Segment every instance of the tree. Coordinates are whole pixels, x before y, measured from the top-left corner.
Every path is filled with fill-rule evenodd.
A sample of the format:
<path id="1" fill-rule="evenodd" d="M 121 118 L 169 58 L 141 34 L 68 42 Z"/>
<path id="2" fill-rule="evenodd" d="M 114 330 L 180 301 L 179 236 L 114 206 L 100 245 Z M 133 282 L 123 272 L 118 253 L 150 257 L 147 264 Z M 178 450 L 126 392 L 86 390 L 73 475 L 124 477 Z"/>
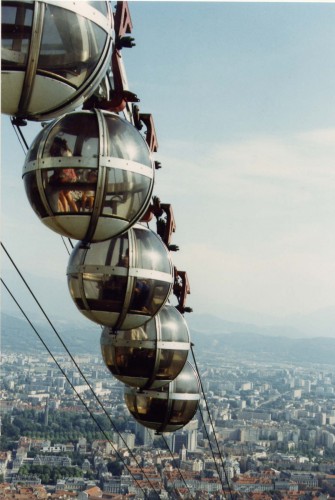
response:
<path id="1" fill-rule="evenodd" d="M 26 465 L 22 465 L 24 466 L 21 466 L 18 472 L 18 475 L 21 476 L 28 476 L 29 474 L 29 467 Z"/>
<path id="2" fill-rule="evenodd" d="M 115 476 L 120 476 L 124 467 L 122 462 L 118 461 L 108 461 L 107 466 L 108 472 L 112 473 Z"/>
<path id="3" fill-rule="evenodd" d="M 93 473 L 95 472 L 89 470 L 88 472 L 87 470 L 84 476 L 86 479 L 91 480 L 95 479 L 96 477 L 96 473 Z"/>
<path id="4" fill-rule="evenodd" d="M 11 423 L 7 423 L 3 425 L 3 429 L 2 431 L 7 437 L 12 439 L 13 440 L 18 440 L 20 436 L 20 428 Z"/>

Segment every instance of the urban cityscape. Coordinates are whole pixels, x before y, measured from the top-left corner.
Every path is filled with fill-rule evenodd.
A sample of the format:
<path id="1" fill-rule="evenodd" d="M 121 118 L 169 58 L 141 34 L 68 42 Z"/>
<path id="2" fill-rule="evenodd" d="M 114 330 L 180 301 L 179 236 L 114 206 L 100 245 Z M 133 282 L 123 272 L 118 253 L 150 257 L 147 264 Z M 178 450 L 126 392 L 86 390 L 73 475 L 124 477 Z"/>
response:
<path id="1" fill-rule="evenodd" d="M 38 348 L 33 355 L 29 349 L 26 353 L 3 352 L 1 403 L 2 449 L 1 453 L 2 497 L 27 498 L 27 492 L 42 498 L 121 498 L 306 499 L 329 499 L 335 497 L 335 366 L 308 363 L 296 364 L 257 359 L 239 359 L 222 352 L 210 353 L 202 350 L 197 363 L 204 391 L 198 412 L 185 428 L 175 432 L 158 435 L 136 422 L 130 414 L 124 402 L 123 385 L 110 374 L 99 355 L 79 355 L 75 358 L 102 405 L 97 404 L 91 391 L 66 356 L 58 354 L 56 359 L 66 376 L 62 374 L 51 357 Z"/>

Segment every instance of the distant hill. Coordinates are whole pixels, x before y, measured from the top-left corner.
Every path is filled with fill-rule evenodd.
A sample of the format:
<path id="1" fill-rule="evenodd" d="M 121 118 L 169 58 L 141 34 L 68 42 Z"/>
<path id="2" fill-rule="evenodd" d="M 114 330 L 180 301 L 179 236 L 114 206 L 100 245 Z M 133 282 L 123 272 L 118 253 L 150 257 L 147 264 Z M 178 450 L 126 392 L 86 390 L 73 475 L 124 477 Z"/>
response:
<path id="1" fill-rule="evenodd" d="M 335 338 L 335 307 L 329 307 L 304 315 L 295 315 L 282 319 L 269 319 L 265 325 L 261 317 L 259 323 L 255 323 L 244 321 L 230 321 L 214 315 L 208 314 L 190 314 L 185 317 L 191 329 L 193 328 L 199 331 L 209 331 L 219 333 L 250 333 L 250 332 L 262 334 L 266 336 L 281 336 L 293 338 L 303 338 L 328 337 Z"/>
<path id="2" fill-rule="evenodd" d="M 293 325 L 295 318 L 297 327 L 281 325 L 258 326 L 254 324 L 227 321 L 215 316 L 206 314 L 201 315 L 191 314 L 186 317 L 192 336 L 192 341 L 199 352 L 225 353 L 233 358 L 240 357 L 244 359 L 260 359 L 269 361 L 334 364 L 335 356 L 335 320 L 332 324 L 334 308 L 330 308 L 306 316 L 290 318 Z M 318 328 L 318 318 L 320 322 L 324 318 L 323 328 Z M 324 331 L 333 336 L 323 336 L 319 333 Z M 305 327 L 308 323 L 310 319 L 309 328 Z"/>
<path id="3" fill-rule="evenodd" d="M 28 353 L 33 353 L 39 351 L 45 351 L 45 348 L 32 328 L 24 318 L 20 318 L 3 313 L 1 315 L 1 349 L 3 353 L 9 352 Z M 95 353 L 100 354 L 100 341 L 101 329 L 99 325 L 87 321 L 87 326 L 85 327 L 68 324 L 53 323 L 56 330 L 67 347 L 73 355 L 80 354 Z M 31 320 L 38 333 L 52 352 L 59 353 L 65 351 L 51 327 L 44 318 L 36 320 Z"/>
<path id="4" fill-rule="evenodd" d="M 290 338 L 282 336 L 267 336 L 262 333 L 257 333 L 257 327 L 253 325 L 236 324 L 223 321 L 217 318 L 212 322 L 202 323 L 203 318 L 199 318 L 199 328 L 206 326 L 203 331 L 196 330 L 197 318 L 196 314 L 190 322 L 188 315 L 186 319 L 189 325 L 195 353 L 197 357 L 204 354 L 224 356 L 228 359 L 255 360 L 274 362 L 289 362 L 333 364 L 335 357 L 335 338 Z M 1 326 L 2 334 L 2 352 L 22 352 L 31 353 L 46 350 L 26 320 L 3 313 Z M 70 351 L 73 355 L 90 353 L 100 355 L 100 342 L 101 328 L 87 320 L 84 327 L 68 324 L 55 325 L 58 332 Z M 44 319 L 35 321 L 34 325 L 50 349 L 55 353 L 65 352 L 49 324 Z"/>
<path id="5" fill-rule="evenodd" d="M 199 353 L 213 355 L 226 355 L 227 359 L 256 360 L 274 362 L 288 362 L 307 363 L 334 364 L 335 356 L 335 339 L 327 338 L 321 338 L 293 339 L 281 336 L 274 337 L 266 336 L 252 332 L 223 334 L 217 333 L 207 333 L 191 330 L 192 339 L 195 353 Z"/>
<path id="6" fill-rule="evenodd" d="M 215 333 L 255 333 L 267 336 L 279 336 L 293 338 L 335 337 L 335 305 L 313 311 L 308 314 L 297 314 L 285 317 L 281 316 L 277 318 L 259 313 L 231 307 L 223 303 L 217 315 L 192 313 L 184 316 L 191 330 Z M 58 324 L 66 326 L 70 323 L 76 327 L 80 324 L 86 330 L 89 322 L 77 309 L 69 294 L 65 272 L 57 279 L 45 278 L 27 274 L 26 279 L 44 307 L 53 318 L 57 318 Z M 16 297 L 26 312 L 36 311 L 36 306 L 30 301 L 25 301 L 27 293 L 19 285 L 15 271 L 5 271 L 5 280 L 16 293 Z M 7 293 L 3 293 L 1 299 L 1 307 L 3 312 L 12 316 L 19 317 L 17 307 Z"/>
<path id="7" fill-rule="evenodd" d="M 303 332 L 296 327 L 279 325 L 262 326 L 255 324 L 243 322 L 235 322 L 226 320 L 210 314 L 188 314 L 185 318 L 190 328 L 200 332 L 223 333 L 229 334 L 232 333 L 253 333 L 262 334 L 266 336 L 281 336 L 295 338 L 300 338 L 305 336 Z M 318 336 L 316 333 L 314 336 Z"/>

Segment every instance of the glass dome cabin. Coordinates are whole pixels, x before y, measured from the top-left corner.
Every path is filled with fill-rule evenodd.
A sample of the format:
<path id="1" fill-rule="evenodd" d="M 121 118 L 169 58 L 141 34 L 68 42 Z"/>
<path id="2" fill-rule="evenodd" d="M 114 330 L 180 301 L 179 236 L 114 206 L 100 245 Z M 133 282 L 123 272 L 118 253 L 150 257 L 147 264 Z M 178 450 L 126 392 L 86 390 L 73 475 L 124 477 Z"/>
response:
<path id="1" fill-rule="evenodd" d="M 168 250 L 158 235 L 144 226 L 136 224 L 133 228 L 119 236 L 106 241 L 88 245 L 78 242 L 71 254 L 67 270 L 69 290 L 74 301 L 79 310 L 89 319 L 99 324 L 117 329 L 128 330 L 142 326 L 154 316 L 164 305 L 171 291 L 173 283 L 173 267 Z"/>
<path id="2" fill-rule="evenodd" d="M 156 430 L 157 433 L 168 432 L 173 432 L 185 426 L 194 416 L 197 410 L 200 399 L 200 384 L 198 376 L 191 364 L 187 361 L 181 372 L 176 379 L 165 386 L 157 390 L 142 390 L 126 386 L 124 391 L 126 404 L 131 414 L 139 423 L 148 428 Z"/>
<path id="3" fill-rule="evenodd" d="M 1 67 L 1 113 L 34 120 L 48 120 L 80 106 L 96 89 L 108 70 L 115 41 L 113 15 L 108 1 L 11 1 L 3 0 L 1 4 L 2 14 L 1 22 L 2 36 Z"/>
<path id="4" fill-rule="evenodd" d="M 37 215 L 46 226 L 60 234 L 77 240 L 100 241 L 110 238 L 128 230 L 145 212 L 150 202 L 154 181 L 154 165 L 148 145 L 138 130 L 130 123 L 114 113 L 98 110 L 72 112 L 56 120 L 41 130 L 32 144 L 27 154 L 23 170 L 23 177 L 25 188 L 30 204 Z"/>
<path id="5" fill-rule="evenodd" d="M 190 336 L 186 322 L 183 317 L 173 305 L 165 305 L 155 316 L 142 327 L 124 331 L 114 331 L 109 327 L 104 328 L 101 337 L 101 349 L 104 362 L 113 375 L 122 382 L 128 385 L 144 389 L 154 389 L 167 384 L 176 378 L 186 363 L 190 345 Z"/>

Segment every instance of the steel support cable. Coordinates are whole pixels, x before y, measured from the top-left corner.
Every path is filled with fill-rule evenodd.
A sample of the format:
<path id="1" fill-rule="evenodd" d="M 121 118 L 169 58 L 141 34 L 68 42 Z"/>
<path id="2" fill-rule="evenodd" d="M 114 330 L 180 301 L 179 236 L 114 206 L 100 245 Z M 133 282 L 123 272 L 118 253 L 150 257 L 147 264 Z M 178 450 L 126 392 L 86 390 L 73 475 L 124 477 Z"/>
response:
<path id="1" fill-rule="evenodd" d="M 145 493 L 141 486 L 128 468 L 127 464 L 123 461 L 122 457 L 117 450 L 115 446 L 99 423 L 90 409 L 76 389 L 64 370 L 55 357 L 52 352 L 43 339 L 30 320 L 27 314 L 26 314 L 21 306 L 2 278 L 0 276 L 0 280 L 7 291 L 31 327 L 49 354 L 76 395 L 85 408 L 88 412 L 90 416 L 94 421 L 99 429 L 111 446 L 115 452 L 124 464 L 135 481 L 144 494 L 145 496 Z"/>
<path id="2" fill-rule="evenodd" d="M 63 242 L 65 248 L 69 256 L 70 256 L 71 252 L 68 248 L 64 237 L 65 236 L 61 236 L 61 238 Z M 67 238 L 69 244 L 71 248 L 71 251 L 74 247 L 74 246 L 70 238 Z"/>
<path id="3" fill-rule="evenodd" d="M 230 486 L 229 481 L 223 461 L 222 454 L 221 454 L 214 427 L 205 393 L 198 368 L 195 357 L 193 349 L 193 345 L 191 342 L 191 351 L 195 367 L 198 375 L 202 393 L 205 402 L 206 408 L 210 422 L 210 424 L 212 428 L 214 437 L 220 458 L 222 467 L 228 487 L 231 499 L 232 497 L 233 499 L 232 492 Z M 214 456 L 213 451 L 212 452 L 215 463 L 216 464 L 217 463 Z M 218 471 L 221 482 L 223 488 L 223 482 L 222 484 L 221 476 Z M 205 429 L 206 429 L 205 423 L 204 425 Z M 202 412 L 200 412 L 201 414 L 202 416 Z M 210 444 L 210 440 L 209 438 L 209 442 Z"/>
<path id="4" fill-rule="evenodd" d="M 166 440 L 164 435 L 163 434 L 159 434 L 159 437 L 162 437 L 163 441 L 164 441 L 165 445 L 169 452 L 172 458 L 172 461 L 175 462 L 172 452 Z M 183 477 L 181 471 L 179 467 L 177 466 L 176 468 L 178 471 L 182 479 L 192 498 L 192 494 Z M 162 462 L 162 456 L 160 450 L 160 448 L 157 449 L 157 450 L 161 460 Z M 152 436 L 152 445 L 154 448 L 154 444 L 155 438 L 156 437 Z M 177 496 L 179 495 L 176 493 L 176 489 L 175 487 L 173 488 Z"/>
<path id="5" fill-rule="evenodd" d="M 19 125 L 15 124 L 14 119 L 15 118 L 11 117 L 11 123 L 18 139 L 22 148 L 24 153 L 26 154 L 29 148 L 28 144 L 23 134 Z"/>
<path id="6" fill-rule="evenodd" d="M 77 365 L 72 356 L 67 349 L 62 340 L 51 324 L 45 313 L 36 298 L 27 284 L 3 245 L 1 242 L 1 245 L 10 259 L 13 265 L 22 279 L 38 305 L 59 339 L 69 355 L 71 359 L 74 363 L 79 372 L 98 401 L 103 410 L 109 419 L 110 421 L 110 417 L 101 403 L 95 394 L 93 390 L 88 382 Z M 29 146 L 19 125 L 15 124 L 13 118 L 11 118 L 11 122 L 16 135 L 19 141 L 25 155 L 29 149 Z M 122 436 L 116 428 L 113 422 L 111 422 L 113 427 L 119 435 L 121 439 L 128 449 L 137 463 L 136 459 L 131 452 Z M 65 237 L 61 236 L 63 243 L 68 255 L 71 253 L 68 248 L 64 238 Z M 71 249 L 75 248 L 72 241 L 69 237 L 68 239 Z M 149 484 L 153 487 L 153 486 L 149 480 Z"/>
<path id="7" fill-rule="evenodd" d="M 51 322 L 37 299 L 15 264 L 1 241 L 1 246 L 5 252 L 28 289 L 37 304 L 66 351 L 95 398 L 96 400 L 103 410 L 113 427 L 119 435 L 121 439 L 128 449 L 138 466 L 141 468 L 132 452 L 113 422 L 99 399 L 85 376 L 74 359 L 72 355 Z M 28 150 L 29 147 L 19 125 L 14 124 L 13 118 L 11 122 L 25 155 Z M 199 372 L 196 366 L 202 390 L 206 404 L 209 417 L 211 419 L 205 395 L 201 381 Z M 227 483 L 230 491 L 230 488 L 226 472 L 223 463 L 221 454 L 219 450 L 220 456 Z M 162 436 L 174 462 L 174 460 L 172 453 L 164 436 Z M 190 493 L 191 493 L 183 477 L 179 468 L 177 466 L 177 469 L 180 474 L 185 485 Z M 64 245 L 69 256 L 70 253 L 66 244 L 63 236 L 61 236 Z M 72 249 L 75 248 L 70 238 L 67 239 Z M 218 449 L 219 449 L 212 422 L 211 423 Z M 156 491 L 149 479 L 144 475 L 155 492 Z M 194 354 L 191 346 L 192 353 L 195 364 L 196 365 Z M 149 223 L 147 223 L 147 227 L 149 228 Z M 23 143 L 26 149 L 23 148 Z M 213 456 L 214 458 L 213 449 L 212 451 Z M 218 474 L 220 478 L 219 471 Z M 215 457 L 214 459 L 216 464 Z"/>
<path id="8" fill-rule="evenodd" d="M 166 447 L 171 455 L 173 464 L 175 465 L 175 460 L 172 451 L 169 446 L 167 441 L 163 433 L 161 435 L 164 441 Z M 176 467 L 183 482 L 185 486 L 189 492 L 191 496 L 191 498 L 195 498 L 192 494 L 187 484 L 185 479 L 182 474 L 180 469 L 178 466 Z"/>
<path id="9" fill-rule="evenodd" d="M 213 449 L 209 434 L 206 425 L 201 408 L 199 406 L 199 411 L 204 429 L 205 429 L 205 433 L 207 437 L 212 456 L 213 457 L 216 470 L 221 483 L 222 489 L 224 493 L 224 484 L 223 484 L 219 468 L 215 457 L 215 453 Z M 223 467 L 223 469 L 225 473 L 226 481 L 227 479 L 225 470 Z M 232 497 L 233 499 L 231 491 L 230 493 L 231 499 Z M 229 484 L 228 482 L 228 487 L 230 491 L 230 489 Z"/>
<path id="10" fill-rule="evenodd" d="M 23 276 L 5 247 L 2 242 L 0 242 L 1 246 L 18 274 L 25 285 L 38 306 L 60 342 L 70 358 L 76 368 L 90 390 L 94 397 L 97 402 L 107 417 L 113 428 L 118 433 L 121 440 L 131 455 L 138 467 L 142 469 L 137 460 L 135 455 L 129 447 L 122 435 L 115 425 L 102 403 L 94 391 L 91 385 L 72 355 L 64 342 L 57 331 L 46 313 Z M 149 479 L 143 471 L 144 478 L 145 477 L 150 485 L 157 495 L 159 495 L 152 484 Z"/>
<path id="11" fill-rule="evenodd" d="M 63 236 L 61 236 L 63 243 L 68 255 L 70 255 L 70 252 L 66 244 L 65 240 Z"/>
<path id="12" fill-rule="evenodd" d="M 110 421 L 110 418 L 99 399 L 95 394 L 89 383 L 79 367 L 68 350 L 63 341 L 51 323 L 49 319 L 20 272 L 11 258 L 8 253 L 1 241 L 2 247 L 23 281 L 36 302 L 60 341 L 81 375 L 105 413 Z M 11 122 L 22 148 L 25 154 L 28 152 L 29 146 L 23 134 L 19 125 L 15 124 L 13 119 L 11 119 Z M 112 426 L 117 432 L 128 449 L 129 449 L 125 441 L 119 432 L 115 427 L 115 424 L 111 422 Z M 179 468 L 177 466 L 177 469 L 186 487 L 191 495 L 192 495 L 183 477 Z M 70 252 L 65 242 L 65 238 L 61 236 L 64 246 L 69 256 Z M 169 451 L 172 457 L 172 460 L 174 460 L 172 453 L 166 441 L 165 437 L 162 436 Z M 70 238 L 67 239 L 72 249 L 75 248 Z M 131 450 L 129 450 L 138 466 L 139 465 Z M 148 478 L 146 478 L 153 489 L 156 491 L 152 484 Z M 147 227 L 149 228 L 149 223 L 146 223 Z M 23 143 L 26 149 L 23 148 Z"/>

